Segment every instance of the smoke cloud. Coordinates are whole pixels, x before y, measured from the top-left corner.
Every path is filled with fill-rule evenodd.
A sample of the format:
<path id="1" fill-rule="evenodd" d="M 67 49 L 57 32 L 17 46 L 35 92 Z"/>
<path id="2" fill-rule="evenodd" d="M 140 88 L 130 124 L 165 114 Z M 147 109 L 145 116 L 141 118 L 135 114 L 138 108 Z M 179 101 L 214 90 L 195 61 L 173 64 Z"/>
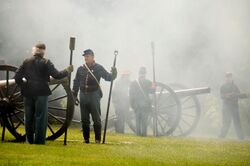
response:
<path id="1" fill-rule="evenodd" d="M 69 36 L 76 36 L 76 48 L 73 59 L 75 69 L 83 64 L 82 51 L 88 48 L 94 49 L 97 62 L 103 65 L 109 71 L 114 57 L 113 51 L 117 49 L 119 53 L 117 63 L 118 72 L 127 69 L 132 70 L 132 79 L 136 78 L 140 66 L 146 66 L 148 70 L 148 78 L 152 79 L 152 67 L 151 42 L 155 42 L 156 76 L 157 81 L 167 83 L 179 82 L 190 87 L 211 86 L 213 95 L 218 95 L 218 90 L 223 81 L 225 72 L 229 71 L 233 73 L 241 88 L 245 91 L 250 90 L 249 70 L 250 71 L 250 1 L 246 0 L 156 0 L 152 1 L 140 0 L 62 0 L 45 0 L 41 1 L 27 0 L 8 0 L 0 2 L 0 59 L 4 59 L 7 63 L 19 66 L 24 59 L 30 56 L 31 47 L 39 40 L 47 44 L 47 56 L 57 67 L 62 69 L 69 64 Z M 103 86 L 107 91 L 109 83 L 102 81 Z M 106 99 L 103 100 L 105 106 Z"/>

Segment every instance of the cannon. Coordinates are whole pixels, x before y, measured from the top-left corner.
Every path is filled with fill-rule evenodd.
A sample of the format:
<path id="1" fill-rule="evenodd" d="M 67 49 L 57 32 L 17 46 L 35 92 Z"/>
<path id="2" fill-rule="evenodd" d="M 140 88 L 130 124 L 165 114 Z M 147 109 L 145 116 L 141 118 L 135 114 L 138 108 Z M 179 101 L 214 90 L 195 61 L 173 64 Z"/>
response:
<path id="1" fill-rule="evenodd" d="M 154 135 L 154 121 L 156 118 L 156 128 L 157 132 L 156 132 L 158 136 L 163 136 L 170 135 L 174 131 L 178 124 L 180 120 L 181 110 L 181 104 L 179 99 L 175 92 L 168 86 L 161 83 L 157 83 L 156 94 L 157 101 L 157 105 L 155 106 L 152 101 L 152 110 L 158 110 L 156 111 L 152 111 L 149 116 L 148 123 L 148 130 L 147 134 L 150 135 Z M 130 111 L 127 115 L 130 116 L 126 118 L 126 122 L 129 128 L 134 132 L 136 132 L 135 119 L 134 111 L 131 108 Z M 149 97 L 153 98 L 153 95 Z"/>
<path id="2" fill-rule="evenodd" d="M 17 69 L 17 67 L 9 65 L 0 65 L 0 120 L 2 128 L 2 141 L 4 140 L 5 134 L 6 129 L 13 135 L 15 139 L 14 141 L 19 141 L 17 142 L 25 141 L 24 118 L 24 105 L 19 87 L 18 87 L 13 78 Z M 49 97 L 48 104 L 48 123 L 47 140 L 54 140 L 61 136 L 65 131 L 70 124 L 73 117 L 74 109 L 74 100 L 69 86 L 69 82 L 68 78 L 59 80 L 51 79 L 50 86 L 52 93 Z"/>
<path id="3" fill-rule="evenodd" d="M 195 88 L 188 88 L 185 86 L 180 84 L 174 83 L 170 84 L 169 85 L 175 92 L 180 100 L 182 107 L 182 109 L 180 121 L 176 129 L 171 135 L 174 136 L 186 136 L 190 134 L 197 127 L 201 114 L 201 109 L 200 102 L 197 96 L 198 95 L 210 93 L 210 89 L 209 87 Z"/>
<path id="4" fill-rule="evenodd" d="M 201 112 L 200 103 L 197 96 L 203 94 L 210 93 L 210 87 L 192 88 L 188 88 L 182 85 L 178 84 L 169 84 L 169 86 L 165 84 L 158 82 L 156 90 L 156 106 L 152 101 L 152 111 L 149 116 L 148 130 L 147 134 L 156 136 L 186 136 L 192 132 L 196 127 L 199 121 Z M 133 131 L 131 132 L 136 132 L 134 111 L 131 108 L 126 119 L 127 126 Z M 115 121 L 115 116 L 110 117 L 110 121 Z M 156 123 L 155 127 L 153 122 L 155 118 Z M 156 129 L 158 131 L 152 131 Z M 158 134 L 154 135 L 154 132 Z M 113 126 L 109 126 L 110 128 Z"/>

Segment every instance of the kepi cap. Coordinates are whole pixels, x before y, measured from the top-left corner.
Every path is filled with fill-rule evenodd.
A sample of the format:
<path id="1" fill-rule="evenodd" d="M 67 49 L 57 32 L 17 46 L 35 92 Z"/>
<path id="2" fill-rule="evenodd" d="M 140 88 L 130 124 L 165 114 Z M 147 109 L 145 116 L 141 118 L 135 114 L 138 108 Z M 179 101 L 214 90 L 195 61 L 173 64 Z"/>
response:
<path id="1" fill-rule="evenodd" d="M 84 50 L 84 53 L 81 55 L 83 56 L 87 55 L 91 55 L 94 56 L 94 52 L 90 49 Z"/>

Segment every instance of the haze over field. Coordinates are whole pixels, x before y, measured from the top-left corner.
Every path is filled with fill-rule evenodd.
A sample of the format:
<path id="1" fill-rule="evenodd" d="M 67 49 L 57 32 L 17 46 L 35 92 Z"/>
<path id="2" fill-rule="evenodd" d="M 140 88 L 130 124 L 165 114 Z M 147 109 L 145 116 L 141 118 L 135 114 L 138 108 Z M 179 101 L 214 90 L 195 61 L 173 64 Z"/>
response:
<path id="1" fill-rule="evenodd" d="M 132 71 L 132 78 L 136 79 L 139 66 L 147 66 L 149 74 L 148 78 L 152 79 L 152 68 L 151 41 L 155 43 L 156 80 L 164 83 L 177 82 L 192 87 L 208 86 L 212 88 L 212 94 L 218 95 L 219 86 L 224 82 L 224 73 L 228 71 L 233 73 L 236 81 L 243 91 L 250 91 L 250 82 L 249 78 L 250 68 L 250 1 L 246 0 L 156 0 L 74 0 L 45 0 L 41 1 L 27 0 L 1 0 L 0 5 L 0 59 L 5 59 L 6 63 L 20 65 L 23 59 L 30 56 L 31 47 L 38 41 L 46 42 L 47 48 L 47 57 L 52 60 L 57 67 L 62 69 L 69 64 L 69 36 L 76 36 L 76 48 L 74 52 L 73 62 L 75 69 L 83 63 L 82 54 L 83 50 L 89 48 L 93 49 L 96 55 L 96 60 L 109 71 L 114 57 L 113 53 L 116 48 L 119 52 L 117 63 L 118 72 L 128 69 Z M 103 83 L 104 90 L 109 87 L 109 83 Z"/>

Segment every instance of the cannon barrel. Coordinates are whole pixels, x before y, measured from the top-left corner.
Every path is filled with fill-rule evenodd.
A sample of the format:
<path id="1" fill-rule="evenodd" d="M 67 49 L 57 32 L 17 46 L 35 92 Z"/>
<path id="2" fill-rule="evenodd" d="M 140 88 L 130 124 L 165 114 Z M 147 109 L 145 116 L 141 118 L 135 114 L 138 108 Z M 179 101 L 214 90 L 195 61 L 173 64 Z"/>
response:
<path id="1" fill-rule="evenodd" d="M 50 76 L 50 80 L 49 85 L 59 84 L 60 83 L 65 83 L 63 84 L 68 83 L 68 78 L 67 77 L 62 79 L 55 79 L 51 77 Z M 0 88 L 2 88 L 6 86 L 7 85 L 7 81 L 5 80 L 0 80 Z M 9 86 L 16 84 L 15 83 L 15 79 L 9 79 L 8 82 Z"/>
<path id="2" fill-rule="evenodd" d="M 208 87 L 203 87 L 199 88 L 195 88 L 185 89 L 179 90 L 175 90 L 175 92 L 177 95 L 177 96 L 181 97 L 192 96 L 202 94 L 210 93 L 211 89 Z"/>
<path id="3" fill-rule="evenodd" d="M 191 88 L 187 89 L 175 90 L 174 91 L 178 97 L 184 97 L 197 95 L 202 94 L 210 93 L 211 89 L 208 87 L 202 87 L 198 88 Z M 159 93 L 167 94 L 170 92 L 156 92 L 156 94 L 161 94 Z"/>
<path id="4" fill-rule="evenodd" d="M 6 80 L 0 80 L 0 88 L 5 87 L 7 84 Z M 15 84 L 15 80 L 14 79 L 10 79 L 8 80 L 9 82 L 10 87 L 11 85 Z"/>

